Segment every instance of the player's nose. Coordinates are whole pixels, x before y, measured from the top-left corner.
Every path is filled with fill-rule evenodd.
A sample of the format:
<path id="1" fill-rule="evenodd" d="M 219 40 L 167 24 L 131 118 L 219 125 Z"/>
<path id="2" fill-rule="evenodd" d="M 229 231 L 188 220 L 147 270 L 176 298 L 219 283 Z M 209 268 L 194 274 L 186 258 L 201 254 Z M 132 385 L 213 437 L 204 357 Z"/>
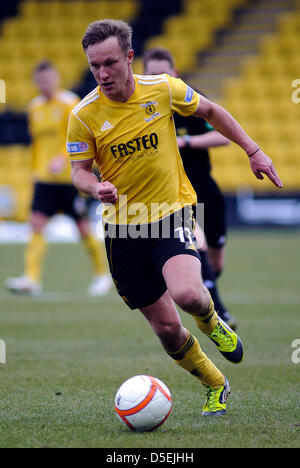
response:
<path id="1" fill-rule="evenodd" d="M 101 66 L 99 73 L 100 81 L 103 82 L 108 81 L 109 79 L 109 74 L 106 68 L 102 67 Z"/>

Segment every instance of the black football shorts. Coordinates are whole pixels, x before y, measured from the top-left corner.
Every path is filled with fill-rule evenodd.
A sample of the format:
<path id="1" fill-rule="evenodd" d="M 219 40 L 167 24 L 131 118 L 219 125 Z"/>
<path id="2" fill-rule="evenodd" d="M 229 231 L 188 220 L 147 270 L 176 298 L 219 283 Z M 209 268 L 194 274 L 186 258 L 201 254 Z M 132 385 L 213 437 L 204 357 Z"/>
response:
<path id="1" fill-rule="evenodd" d="M 196 248 L 196 240 L 194 236 L 194 221 L 191 207 L 189 207 L 189 216 L 182 216 L 182 210 L 178 211 L 158 222 L 140 226 L 140 236 L 138 236 L 139 227 L 135 227 L 133 233 L 128 226 L 114 226 L 104 223 L 105 242 L 110 271 L 119 294 L 128 306 L 132 309 L 140 308 L 153 304 L 164 294 L 167 289 L 162 273 L 163 267 L 167 260 L 174 256 L 181 254 L 187 254 L 195 256 L 200 260 L 199 254 Z"/>
<path id="2" fill-rule="evenodd" d="M 197 195 L 197 203 L 204 203 L 204 226 L 203 226 L 208 246 L 215 248 L 220 248 L 224 246 L 226 242 L 227 225 L 226 218 L 226 205 L 224 196 L 214 179 L 211 176 L 207 175 L 205 177 L 201 177 L 196 181 L 192 181 L 192 184 Z"/>
<path id="3" fill-rule="evenodd" d="M 79 194 L 77 189 L 72 184 L 54 184 L 37 182 L 34 187 L 33 199 L 31 209 L 33 211 L 42 213 L 48 217 L 51 217 L 56 214 L 63 213 L 77 221 L 86 215 L 86 204 L 84 199 Z"/>

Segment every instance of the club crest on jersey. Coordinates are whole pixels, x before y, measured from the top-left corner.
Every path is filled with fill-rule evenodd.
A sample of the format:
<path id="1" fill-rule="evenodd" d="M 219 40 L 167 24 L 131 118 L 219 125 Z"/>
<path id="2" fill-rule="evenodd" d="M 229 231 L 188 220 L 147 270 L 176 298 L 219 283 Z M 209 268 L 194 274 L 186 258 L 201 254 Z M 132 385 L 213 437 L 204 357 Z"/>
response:
<path id="1" fill-rule="evenodd" d="M 145 110 L 147 116 L 149 116 L 145 118 L 145 121 L 148 122 L 152 121 L 154 118 L 160 115 L 159 112 L 156 112 L 156 107 L 158 104 L 157 102 L 153 101 L 149 101 L 145 104 L 141 104 L 141 105 Z"/>

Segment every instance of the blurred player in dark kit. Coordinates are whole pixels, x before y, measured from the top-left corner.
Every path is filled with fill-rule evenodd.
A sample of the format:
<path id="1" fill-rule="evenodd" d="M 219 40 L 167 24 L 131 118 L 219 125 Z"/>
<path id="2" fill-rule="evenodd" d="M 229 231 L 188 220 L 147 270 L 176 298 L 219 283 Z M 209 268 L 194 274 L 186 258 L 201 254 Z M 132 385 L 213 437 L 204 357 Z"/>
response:
<path id="1" fill-rule="evenodd" d="M 204 283 L 210 292 L 219 316 L 232 328 L 236 329 L 236 321 L 223 304 L 219 294 L 216 282 L 223 269 L 225 260 L 226 224 L 225 199 L 219 187 L 211 175 L 211 167 L 208 148 L 230 144 L 229 140 L 211 127 L 206 120 L 197 118 L 193 116 L 183 117 L 176 113 L 174 119 L 178 137 L 177 140 L 186 173 L 197 195 L 197 202 L 205 205 L 204 226 L 205 240 L 199 239 L 199 229 L 197 234 L 199 253 L 201 258 L 202 274 Z M 178 73 L 171 53 L 165 48 L 156 47 L 146 51 L 143 56 L 144 71 L 145 75 L 159 75 L 165 73 L 178 78 Z"/>

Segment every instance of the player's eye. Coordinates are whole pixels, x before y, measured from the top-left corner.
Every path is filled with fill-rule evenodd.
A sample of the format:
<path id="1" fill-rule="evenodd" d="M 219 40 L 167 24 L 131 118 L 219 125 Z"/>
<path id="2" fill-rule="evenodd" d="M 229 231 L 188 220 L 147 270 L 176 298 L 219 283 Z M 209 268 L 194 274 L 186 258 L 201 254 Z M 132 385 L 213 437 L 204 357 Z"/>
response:
<path id="1" fill-rule="evenodd" d="M 99 65 L 95 63 L 91 63 L 91 67 L 94 69 L 98 69 L 99 67 Z"/>

